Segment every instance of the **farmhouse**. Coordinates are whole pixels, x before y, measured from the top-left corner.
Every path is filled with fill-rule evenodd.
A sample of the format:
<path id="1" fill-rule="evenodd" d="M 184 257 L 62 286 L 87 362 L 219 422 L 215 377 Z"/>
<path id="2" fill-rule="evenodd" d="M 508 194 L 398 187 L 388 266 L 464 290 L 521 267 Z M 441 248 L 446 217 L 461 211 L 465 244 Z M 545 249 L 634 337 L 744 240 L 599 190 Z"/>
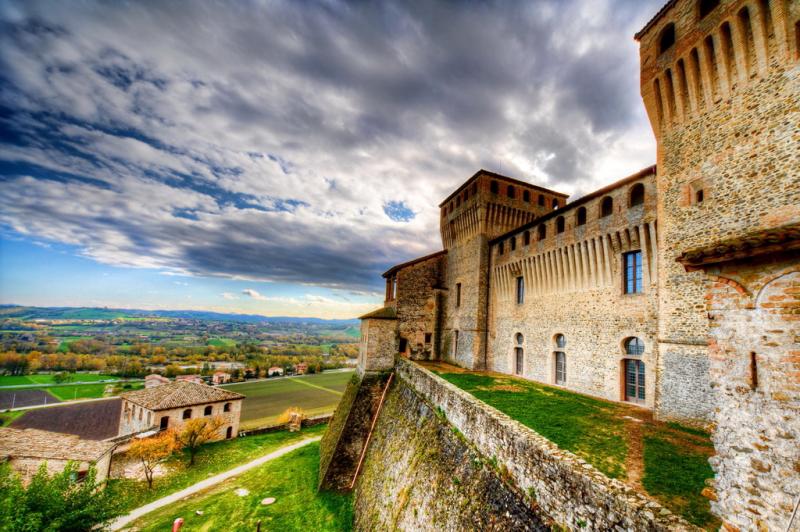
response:
<path id="1" fill-rule="evenodd" d="M 273 366 L 268 369 L 268 371 L 267 375 L 271 377 L 274 376 L 280 376 L 284 374 L 284 371 L 282 367 L 277 366 Z"/>
<path id="2" fill-rule="evenodd" d="M 168 428 L 178 427 L 187 420 L 199 417 L 221 416 L 226 421 L 220 430 L 219 439 L 235 437 L 238 433 L 243 395 L 220 388 L 186 381 L 177 381 L 159 386 L 122 394 L 122 410 L 120 418 L 118 435 L 122 436 L 154 429 L 164 430 Z"/>
<path id="3" fill-rule="evenodd" d="M 24 483 L 28 483 L 39 468 L 42 463 L 46 463 L 48 472 L 51 475 L 62 471 L 68 462 L 72 461 L 78 464 L 78 480 L 82 479 L 86 474 L 90 465 L 96 465 L 96 482 L 101 483 L 108 477 L 114 442 L 85 440 L 76 436 L 34 429 L 23 429 L 4 428 L 0 433 L 0 457 L 4 458 L 19 474 Z"/>
<path id="4" fill-rule="evenodd" d="M 201 376 L 194 374 L 189 375 L 179 375 L 175 377 L 175 381 L 191 382 L 199 384 L 203 384 L 203 380 Z"/>
<path id="5" fill-rule="evenodd" d="M 212 382 L 215 384 L 224 384 L 230 382 L 231 378 L 231 374 L 227 372 L 219 371 L 215 371 L 212 377 Z"/>
<path id="6" fill-rule="evenodd" d="M 164 384 L 171 382 L 169 379 L 161 375 L 157 374 L 150 374 L 145 377 L 145 388 L 150 388 Z"/>

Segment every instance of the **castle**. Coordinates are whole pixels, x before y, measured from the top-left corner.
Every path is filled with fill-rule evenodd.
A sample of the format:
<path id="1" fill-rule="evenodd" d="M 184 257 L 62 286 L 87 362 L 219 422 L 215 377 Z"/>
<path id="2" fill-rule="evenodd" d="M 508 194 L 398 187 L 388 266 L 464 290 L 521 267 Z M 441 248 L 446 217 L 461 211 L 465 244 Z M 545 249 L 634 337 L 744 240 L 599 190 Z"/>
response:
<path id="1" fill-rule="evenodd" d="M 467 368 L 507 373 L 609 400 L 636 403 L 652 411 L 656 419 L 713 427 L 715 484 L 712 507 L 730 530 L 784 527 L 800 493 L 800 137 L 800 3 L 796 0 L 670 0 L 635 37 L 640 44 L 641 93 L 657 142 L 657 164 L 572 202 L 564 194 L 485 170 L 478 171 L 440 203 L 441 251 L 388 269 L 384 307 L 362 317 L 360 367 L 364 374 L 392 368 L 398 354 L 413 360 L 441 360 Z"/>

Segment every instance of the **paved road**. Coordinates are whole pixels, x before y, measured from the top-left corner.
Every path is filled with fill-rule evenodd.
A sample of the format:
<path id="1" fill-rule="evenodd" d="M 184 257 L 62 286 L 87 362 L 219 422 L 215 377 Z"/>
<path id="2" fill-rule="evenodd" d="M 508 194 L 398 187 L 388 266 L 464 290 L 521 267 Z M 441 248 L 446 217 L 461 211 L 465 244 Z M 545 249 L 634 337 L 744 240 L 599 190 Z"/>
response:
<path id="1" fill-rule="evenodd" d="M 285 455 L 301 447 L 320 440 L 321 436 L 305 439 L 298 442 L 281 448 L 257 459 L 199 482 L 191 486 L 138 508 L 126 515 L 118 518 L 109 525 L 108 530 L 117 531 L 122 529 L 141 517 L 155 510 L 176 502 L 184 498 L 214 486 L 228 479 L 243 473 L 270 461 Z"/>

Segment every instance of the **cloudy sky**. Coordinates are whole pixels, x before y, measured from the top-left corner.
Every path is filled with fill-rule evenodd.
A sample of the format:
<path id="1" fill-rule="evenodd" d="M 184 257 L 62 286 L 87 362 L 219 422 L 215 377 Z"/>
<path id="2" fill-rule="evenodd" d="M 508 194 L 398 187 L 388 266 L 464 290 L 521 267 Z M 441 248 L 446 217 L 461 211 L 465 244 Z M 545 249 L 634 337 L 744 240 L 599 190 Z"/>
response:
<path id="1" fill-rule="evenodd" d="M 632 37 L 658 9 L 664 0 L 598 0 L 419 2 L 266 1 L 262 2 L 38 2 L 0 2 L 0 303 L 190 309 L 300 316 L 352 317 L 377 305 L 383 297 L 380 273 L 393 264 L 440 249 L 437 203 L 481 167 L 579 196 L 655 162 L 654 142 L 638 92 L 638 48 Z"/>

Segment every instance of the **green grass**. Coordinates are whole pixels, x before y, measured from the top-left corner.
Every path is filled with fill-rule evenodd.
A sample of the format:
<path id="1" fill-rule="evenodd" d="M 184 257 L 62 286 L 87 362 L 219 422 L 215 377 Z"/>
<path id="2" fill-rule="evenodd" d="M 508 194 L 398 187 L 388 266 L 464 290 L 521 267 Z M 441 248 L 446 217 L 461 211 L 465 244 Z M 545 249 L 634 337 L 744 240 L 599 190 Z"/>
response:
<path id="1" fill-rule="evenodd" d="M 333 412 L 341 399 L 341 396 L 353 372 L 329 372 L 320 374 L 224 386 L 228 389 L 246 396 L 242 407 L 241 428 L 245 430 L 269 425 L 275 423 L 277 417 L 290 407 L 300 407 L 310 416 Z"/>
<path id="2" fill-rule="evenodd" d="M 23 411 L 10 411 L 6 412 L 0 413 L 0 427 L 8 426 L 16 419 L 27 412 Z"/>
<path id="3" fill-rule="evenodd" d="M 209 346 L 222 347 L 233 347 L 236 345 L 236 341 L 232 339 L 228 338 L 212 338 L 207 341 Z"/>
<path id="4" fill-rule="evenodd" d="M 671 433 L 667 431 L 648 430 L 644 438 L 644 473 L 642 484 L 649 494 L 692 523 L 706 528 L 717 529 L 720 524 L 716 517 L 711 513 L 708 500 L 699 495 L 705 485 L 705 480 L 715 476 L 707 458 L 713 453 L 713 446 L 709 441 L 695 438 L 682 438 L 680 434 Z M 679 426 L 679 431 L 685 432 L 687 428 Z"/>
<path id="5" fill-rule="evenodd" d="M 518 379 L 463 373 L 442 373 L 440 376 L 551 440 L 560 447 L 575 453 L 611 478 L 626 478 L 624 463 L 627 451 L 624 421 L 617 416 L 617 408 L 611 403 Z M 504 386 L 514 386 L 518 391 L 511 388 L 503 389 Z"/>
<path id="6" fill-rule="evenodd" d="M 624 416 L 641 418 L 641 411 L 630 406 L 591 398 L 583 395 L 517 378 L 470 373 L 438 373 L 445 379 L 534 430 L 559 446 L 576 454 L 610 477 L 625 480 L 627 476 L 628 437 Z M 714 477 L 707 459 L 715 453 L 708 432 L 674 423 L 664 423 L 642 420 L 643 468 L 642 485 L 648 494 L 660 501 L 663 505 L 693 524 L 710 529 L 717 529 L 720 523 L 710 511 L 710 502 L 701 495 L 706 479 Z"/>
<path id="7" fill-rule="evenodd" d="M 206 444 L 196 456 L 195 466 L 188 467 L 188 454 L 184 452 L 174 455 L 166 464 L 170 473 L 155 479 L 153 489 L 149 489 L 145 481 L 129 479 L 114 479 L 109 481 L 108 488 L 122 500 L 126 511 L 133 509 L 192 485 L 212 475 L 225 471 L 269 453 L 279 448 L 306 438 L 319 435 L 325 431 L 326 425 L 319 425 L 294 433 L 284 431 L 243 437 Z"/>
<path id="8" fill-rule="evenodd" d="M 68 401 L 80 399 L 89 399 L 105 397 L 117 395 L 125 392 L 143 388 L 144 384 L 141 382 L 125 383 L 126 387 L 121 384 L 105 383 L 49 386 L 34 388 L 21 388 L 13 390 L 19 390 L 36 389 L 46 391 L 62 401 Z M 113 392 L 107 396 L 104 392 L 107 386 L 113 386 Z"/>
<path id="9" fill-rule="evenodd" d="M 21 376 L 0 376 L 0 386 L 7 386 L 33 384 L 54 384 L 53 374 L 32 374 Z M 119 380 L 118 376 L 83 373 L 75 373 L 71 375 L 71 379 L 65 383 L 76 382 L 91 382 L 103 380 Z"/>
<path id="10" fill-rule="evenodd" d="M 133 524 L 138 530 L 159 531 L 170 530 L 173 521 L 178 517 L 184 518 L 183 532 L 217 530 L 254 531 L 261 520 L 261 531 L 350 531 L 353 526 L 352 496 L 333 493 L 317 493 L 316 486 L 319 457 L 319 443 L 313 443 L 247 473 L 238 478 L 229 480 L 215 487 L 208 492 L 151 513 Z M 251 492 L 242 498 L 234 493 L 237 488 L 245 488 Z M 268 506 L 261 505 L 261 499 L 274 496 L 275 503 Z M 203 511 L 203 515 L 196 515 L 197 510 Z"/>

